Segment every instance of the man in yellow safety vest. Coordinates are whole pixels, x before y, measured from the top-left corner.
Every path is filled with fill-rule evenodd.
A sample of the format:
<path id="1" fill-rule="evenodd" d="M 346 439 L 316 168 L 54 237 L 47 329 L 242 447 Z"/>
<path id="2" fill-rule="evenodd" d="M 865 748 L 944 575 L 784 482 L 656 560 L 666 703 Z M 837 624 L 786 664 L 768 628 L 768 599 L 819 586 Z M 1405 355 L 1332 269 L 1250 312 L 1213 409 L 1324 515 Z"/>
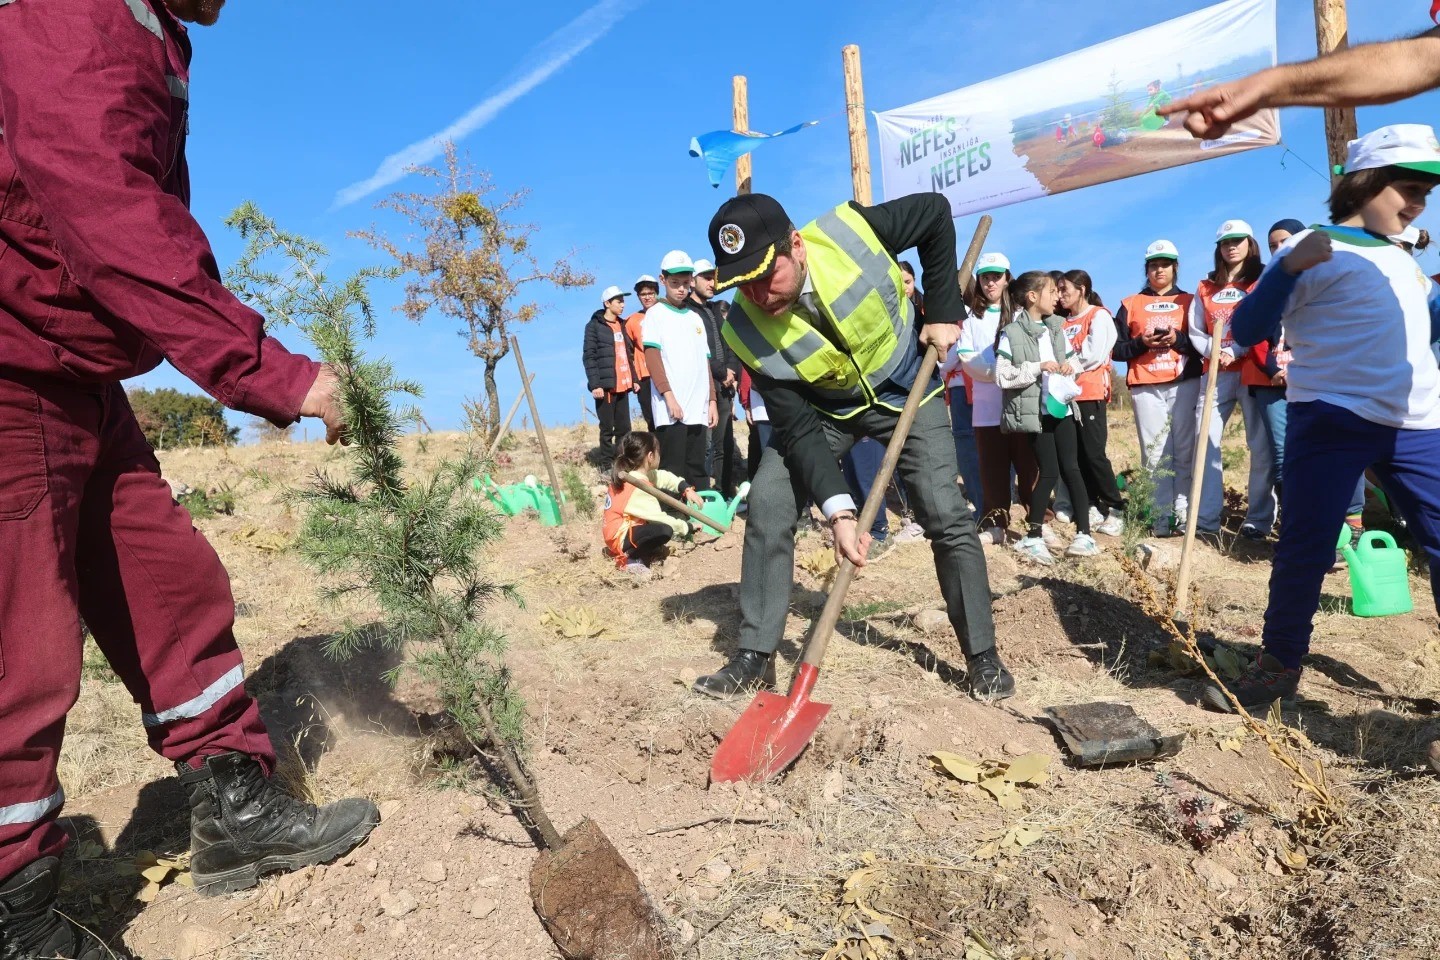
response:
<path id="1" fill-rule="evenodd" d="M 837 461 L 860 437 L 889 441 L 919 369 L 923 349 L 932 343 L 943 355 L 956 339 L 964 308 L 956 281 L 955 232 L 947 201 L 934 193 L 907 197 L 870 207 L 844 203 L 797 230 L 781 205 L 771 197 L 754 193 L 726 201 L 713 218 L 708 231 L 717 269 L 717 290 L 738 287 L 723 333 L 764 397 L 774 431 L 752 484 L 742 560 L 740 648 L 720 670 L 695 682 L 696 692 L 720 698 L 746 693 L 773 681 L 773 655 L 783 633 L 793 579 L 794 537 L 799 515 L 807 499 L 819 504 L 833 531 L 837 554 L 863 567 L 870 534 L 857 531 L 857 510 Z M 979 700 L 1011 697 L 1015 683 L 994 650 L 994 630 L 986 566 L 974 519 L 956 482 L 958 468 L 938 378 L 921 404 L 897 468 L 911 494 L 911 506 L 931 543 L 948 615 L 967 657 L 969 690 Z M 897 255 L 916 246 L 927 283 L 926 315 L 922 326 L 906 293 Z"/>

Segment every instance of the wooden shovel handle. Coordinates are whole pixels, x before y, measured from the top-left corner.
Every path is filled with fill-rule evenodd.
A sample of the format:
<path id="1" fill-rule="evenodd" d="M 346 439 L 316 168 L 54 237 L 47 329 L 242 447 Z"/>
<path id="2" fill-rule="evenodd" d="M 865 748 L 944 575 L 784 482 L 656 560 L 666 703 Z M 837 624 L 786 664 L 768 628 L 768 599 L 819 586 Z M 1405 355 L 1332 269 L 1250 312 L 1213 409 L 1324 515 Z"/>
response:
<path id="1" fill-rule="evenodd" d="M 885 493 L 920 405 L 930 385 L 931 378 L 940 358 L 935 346 L 928 346 L 922 358 L 921 364 L 858 519 L 857 532 L 868 531 L 883 507 Z M 858 568 L 847 559 L 842 558 L 822 611 L 814 625 L 804 653 L 803 663 L 817 668 L 824 657 L 831 637 L 842 611 L 846 594 Z M 972 273 L 992 222 L 991 217 L 981 216 L 960 271 L 960 276 L 965 277 Z"/>
<path id="2" fill-rule="evenodd" d="M 705 525 L 722 534 L 729 532 L 730 526 L 707 516 L 690 505 L 653 485 L 638 472 L 627 472 L 625 479 L 664 504 Z"/>
<path id="3" fill-rule="evenodd" d="M 1220 370 L 1220 355 L 1226 323 L 1224 318 L 1216 318 L 1211 334 L 1212 340 L 1206 384 L 1198 427 L 1193 464 L 1193 472 L 1187 509 L 1187 523 L 1176 583 L 1175 617 L 1182 618 L 1188 614 L 1189 596 L 1193 550 L 1198 521 L 1208 447 L 1208 433 Z"/>

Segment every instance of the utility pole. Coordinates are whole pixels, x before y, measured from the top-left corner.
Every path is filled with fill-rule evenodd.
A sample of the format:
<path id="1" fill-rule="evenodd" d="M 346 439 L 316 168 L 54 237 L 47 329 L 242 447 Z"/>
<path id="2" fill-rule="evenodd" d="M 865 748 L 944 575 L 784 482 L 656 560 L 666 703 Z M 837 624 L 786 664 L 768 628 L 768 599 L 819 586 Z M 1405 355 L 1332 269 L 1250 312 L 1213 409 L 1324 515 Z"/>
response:
<path id="1" fill-rule="evenodd" d="M 865 206 L 871 205 L 872 201 L 868 138 L 860 60 L 860 48 L 854 44 L 843 47 L 842 53 L 845 87 L 845 96 L 851 156 L 852 182 L 855 201 Z"/>
<path id="2" fill-rule="evenodd" d="M 745 76 L 737 75 L 732 78 L 733 109 L 732 114 L 734 131 L 743 134 L 749 133 L 748 108 L 748 82 Z M 752 154 L 746 153 L 737 159 L 735 168 L 737 196 L 752 193 Z"/>
<path id="3" fill-rule="evenodd" d="M 1345 0 L 1313 0 L 1315 16 L 1318 55 L 1322 56 L 1348 47 L 1348 21 Z M 1324 116 L 1328 155 L 1332 177 L 1335 177 L 1334 168 L 1345 163 L 1348 142 L 1358 137 L 1356 115 L 1354 108 L 1328 108 L 1324 108 Z"/>

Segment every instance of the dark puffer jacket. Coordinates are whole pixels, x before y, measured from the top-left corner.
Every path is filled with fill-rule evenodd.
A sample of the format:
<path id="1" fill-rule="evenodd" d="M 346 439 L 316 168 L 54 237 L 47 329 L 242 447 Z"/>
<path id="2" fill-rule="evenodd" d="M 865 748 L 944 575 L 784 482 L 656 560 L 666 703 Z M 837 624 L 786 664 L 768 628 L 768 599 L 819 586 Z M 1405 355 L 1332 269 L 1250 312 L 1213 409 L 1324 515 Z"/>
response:
<path id="1" fill-rule="evenodd" d="M 634 365 L 632 348 L 624 333 L 623 318 L 617 320 L 614 326 L 606 322 L 606 313 L 603 308 L 594 312 L 585 327 L 582 355 L 587 379 L 587 389 L 592 390 L 599 388 L 611 391 L 616 390 L 616 333 L 620 333 L 619 342 L 624 346 L 625 356 L 633 375 Z"/>

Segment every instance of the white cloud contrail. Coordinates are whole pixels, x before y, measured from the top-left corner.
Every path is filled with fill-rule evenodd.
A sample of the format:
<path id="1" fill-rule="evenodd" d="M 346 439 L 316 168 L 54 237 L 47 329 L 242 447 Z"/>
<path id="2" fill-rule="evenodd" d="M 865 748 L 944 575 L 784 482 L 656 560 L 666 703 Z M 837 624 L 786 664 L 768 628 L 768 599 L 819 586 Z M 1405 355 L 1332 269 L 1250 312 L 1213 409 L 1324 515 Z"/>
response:
<path id="1" fill-rule="evenodd" d="M 549 36 L 528 55 L 525 61 L 536 64 L 506 86 L 489 96 L 445 128 L 386 157 L 371 177 L 350 185 L 337 192 L 331 209 L 344 207 L 402 179 L 410 167 L 427 163 L 441 155 L 446 141 L 459 141 L 485 126 L 508 106 L 538 86 L 601 38 L 643 0 L 601 0 Z"/>

